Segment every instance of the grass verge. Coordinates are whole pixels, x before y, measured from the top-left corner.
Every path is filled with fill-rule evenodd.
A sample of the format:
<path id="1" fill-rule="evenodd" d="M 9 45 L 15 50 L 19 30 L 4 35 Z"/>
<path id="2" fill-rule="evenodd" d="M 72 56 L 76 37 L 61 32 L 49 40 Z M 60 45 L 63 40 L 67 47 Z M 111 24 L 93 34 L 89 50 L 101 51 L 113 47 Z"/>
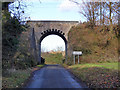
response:
<path id="1" fill-rule="evenodd" d="M 26 80 L 30 77 L 32 70 L 33 69 L 27 69 L 25 70 L 14 70 L 16 71 L 12 70 L 9 70 L 9 75 L 8 75 L 4 77 L 3 75 L 2 80 L 2 88 L 18 88 L 22 86 L 24 84 L 25 80 Z"/>
<path id="2" fill-rule="evenodd" d="M 38 68 L 40 68 L 44 67 L 45 64 L 40 64 L 42 65 L 37 65 Z"/>
<path id="3" fill-rule="evenodd" d="M 33 71 L 34 73 L 34 71 L 39 69 L 45 66 L 43 65 L 37 65 L 36 67 L 27 69 L 25 70 L 9 70 L 7 71 L 8 75 L 2 77 L 2 88 L 20 88 L 24 86 L 25 85 L 32 74 Z"/>
<path id="4" fill-rule="evenodd" d="M 120 78 L 118 77 L 118 73 L 119 71 L 120 72 L 119 70 L 118 72 L 118 67 L 118 63 L 98 63 L 94 64 L 90 63 L 92 64 L 81 64 L 77 65 L 67 66 L 67 68 L 71 70 L 73 74 L 81 80 L 86 83 L 86 85 L 90 88 L 116 88 L 120 87 Z"/>
<path id="5" fill-rule="evenodd" d="M 63 58 L 62 53 L 58 53 L 54 54 L 50 53 L 42 53 L 42 57 L 45 58 L 45 64 L 62 64 L 62 62 Z"/>

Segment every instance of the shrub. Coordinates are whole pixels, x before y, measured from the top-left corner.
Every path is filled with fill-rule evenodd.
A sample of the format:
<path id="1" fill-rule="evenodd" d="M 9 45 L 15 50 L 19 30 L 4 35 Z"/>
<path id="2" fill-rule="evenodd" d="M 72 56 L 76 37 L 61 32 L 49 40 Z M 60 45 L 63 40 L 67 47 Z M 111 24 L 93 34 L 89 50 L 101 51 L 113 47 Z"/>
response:
<path id="1" fill-rule="evenodd" d="M 32 57 L 34 56 L 23 54 L 19 54 L 21 55 L 18 55 L 14 61 L 15 70 L 16 69 L 26 69 L 30 67 L 32 67 L 36 65 L 36 62 L 34 58 Z"/>
<path id="2" fill-rule="evenodd" d="M 82 24 L 72 28 L 71 29 L 68 34 L 68 42 L 69 40 L 68 45 L 69 45 L 68 49 L 72 51 L 69 52 L 76 51 L 81 51 L 83 52 L 82 59 L 80 62 L 81 63 L 90 63 L 107 62 L 114 62 L 118 61 L 118 52 L 120 52 L 120 50 L 117 48 L 119 47 L 118 44 L 118 39 L 120 43 L 120 38 L 119 40 L 117 36 L 116 38 L 117 32 L 115 31 L 117 27 L 114 27 L 114 32 L 109 32 L 109 26 L 104 26 L 104 28 L 103 30 L 103 26 L 98 26 L 94 27 L 94 29 L 89 28 L 89 22 L 84 22 L 84 26 L 85 24 L 86 26 L 85 28 Z"/>

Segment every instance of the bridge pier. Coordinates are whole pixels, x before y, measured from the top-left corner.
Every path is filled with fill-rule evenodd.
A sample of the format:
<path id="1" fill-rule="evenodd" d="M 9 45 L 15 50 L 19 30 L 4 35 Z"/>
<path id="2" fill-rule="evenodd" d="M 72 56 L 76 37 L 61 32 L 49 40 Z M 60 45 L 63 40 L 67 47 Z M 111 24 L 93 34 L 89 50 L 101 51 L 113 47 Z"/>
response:
<path id="1" fill-rule="evenodd" d="M 38 64 L 41 64 L 41 43 L 39 43 L 38 47 L 39 45 L 39 55 L 38 60 Z"/>
<path id="2" fill-rule="evenodd" d="M 65 42 L 65 63 L 67 63 L 67 42 Z"/>

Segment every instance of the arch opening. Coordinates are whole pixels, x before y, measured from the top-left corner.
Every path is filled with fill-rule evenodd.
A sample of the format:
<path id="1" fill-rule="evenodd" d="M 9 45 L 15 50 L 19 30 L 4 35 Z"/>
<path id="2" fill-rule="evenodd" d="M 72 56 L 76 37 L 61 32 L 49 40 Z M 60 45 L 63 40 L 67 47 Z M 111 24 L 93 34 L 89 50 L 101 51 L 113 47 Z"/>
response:
<path id="1" fill-rule="evenodd" d="M 62 64 L 64 62 L 65 58 L 65 43 L 63 39 L 57 35 L 49 35 L 43 39 L 41 43 L 41 57 L 45 59 L 45 64 Z"/>
<path id="2" fill-rule="evenodd" d="M 64 41 L 60 36 L 56 35 L 49 35 L 47 36 L 42 40 L 41 45 L 41 52 L 43 53 L 50 52 L 48 53 L 53 52 L 60 52 L 61 50 L 61 52 L 65 51 L 65 42 Z"/>
<path id="3" fill-rule="evenodd" d="M 65 62 L 67 62 L 67 41 L 64 35 L 66 34 L 64 32 L 63 34 L 61 30 L 53 29 L 48 29 L 50 30 L 43 31 L 41 34 L 40 40 L 39 43 L 39 56 L 38 61 L 40 65 L 41 63 L 41 43 L 44 38 L 50 35 L 56 35 L 60 37 L 64 40 L 65 44 Z"/>

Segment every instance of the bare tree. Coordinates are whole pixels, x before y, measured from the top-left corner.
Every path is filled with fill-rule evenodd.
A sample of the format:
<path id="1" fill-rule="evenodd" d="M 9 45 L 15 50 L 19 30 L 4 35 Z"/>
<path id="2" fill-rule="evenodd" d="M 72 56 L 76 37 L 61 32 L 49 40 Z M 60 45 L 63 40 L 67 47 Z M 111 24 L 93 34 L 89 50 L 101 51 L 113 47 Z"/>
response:
<path id="1" fill-rule="evenodd" d="M 27 19 L 31 19 L 29 18 L 31 17 L 25 16 L 25 10 L 29 5 L 24 1 L 26 0 L 16 0 L 15 2 L 10 4 L 9 6 L 9 10 L 13 17 L 16 17 L 19 21 L 23 22 Z"/>
<path id="2" fill-rule="evenodd" d="M 87 3 L 86 0 L 82 0 L 82 4 L 75 0 L 71 0 L 69 1 L 76 3 L 79 7 L 80 5 L 80 14 L 84 15 L 84 17 L 86 17 L 88 21 L 89 23 L 90 21 L 90 26 L 93 27 L 94 27 L 97 21 L 99 21 L 100 25 L 103 25 L 103 27 L 106 23 L 106 25 L 110 25 L 110 31 L 113 31 L 113 20 L 117 25 L 118 20 L 118 16 L 120 13 L 119 11 L 120 7 L 119 9 L 120 5 L 119 2 L 110 2 L 109 0 L 105 0 L 108 2 L 96 2 L 93 0 L 87 0 Z"/>
<path id="3" fill-rule="evenodd" d="M 98 7 L 99 9 L 98 5 L 100 5 L 96 2 L 91 2 L 91 0 L 88 1 L 90 2 L 84 2 L 86 1 L 82 0 L 82 6 L 81 3 L 79 3 L 74 0 L 69 0 L 75 3 L 79 6 L 81 6 L 80 9 L 82 9 L 78 12 L 81 14 L 85 17 L 86 17 L 86 18 L 90 24 L 91 27 L 93 28 L 95 26 L 97 18 L 98 18 Z"/>
<path id="4" fill-rule="evenodd" d="M 42 45 L 41 52 L 47 52 L 49 50 L 45 47 L 43 46 Z"/>
<path id="5" fill-rule="evenodd" d="M 57 47 L 56 51 L 63 51 L 63 47 Z"/>

